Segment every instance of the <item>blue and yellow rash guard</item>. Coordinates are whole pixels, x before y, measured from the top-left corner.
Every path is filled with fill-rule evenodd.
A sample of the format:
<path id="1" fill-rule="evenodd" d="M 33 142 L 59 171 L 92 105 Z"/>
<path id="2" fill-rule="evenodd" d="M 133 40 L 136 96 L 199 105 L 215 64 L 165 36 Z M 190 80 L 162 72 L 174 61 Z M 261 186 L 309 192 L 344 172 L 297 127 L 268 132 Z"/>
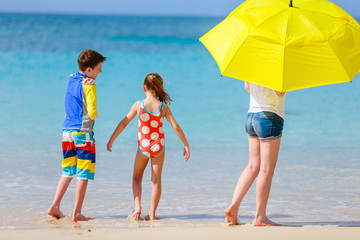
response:
<path id="1" fill-rule="evenodd" d="M 76 130 L 84 132 L 93 132 L 93 126 L 96 118 L 98 114 L 97 111 L 96 85 L 85 85 L 82 83 L 86 80 L 87 76 L 79 72 L 78 73 L 69 75 L 68 84 L 65 97 L 65 118 L 63 126 L 63 130 Z"/>

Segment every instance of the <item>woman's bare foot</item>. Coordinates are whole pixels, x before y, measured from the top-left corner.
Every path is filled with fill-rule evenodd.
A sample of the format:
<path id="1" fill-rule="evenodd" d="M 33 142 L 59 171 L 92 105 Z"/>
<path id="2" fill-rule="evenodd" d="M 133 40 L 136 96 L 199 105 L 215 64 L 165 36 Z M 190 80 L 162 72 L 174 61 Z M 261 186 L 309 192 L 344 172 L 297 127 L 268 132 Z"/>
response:
<path id="1" fill-rule="evenodd" d="M 73 222 L 84 221 L 88 221 L 93 219 L 94 218 L 83 216 L 85 215 L 79 214 L 75 214 L 77 215 L 73 215 L 72 220 Z"/>
<path id="2" fill-rule="evenodd" d="M 233 225 L 237 225 L 238 223 L 237 218 L 237 214 L 238 210 L 233 208 L 233 207 L 229 206 L 231 207 L 228 207 L 225 211 L 226 218 L 227 222 Z"/>
<path id="3" fill-rule="evenodd" d="M 59 208 L 54 207 L 50 207 L 47 211 L 47 214 L 58 219 L 63 218 L 64 216 L 62 212 L 61 212 Z"/>
<path id="4" fill-rule="evenodd" d="M 258 217 L 254 219 L 253 224 L 255 226 L 281 226 L 281 224 L 276 223 L 272 221 L 266 217 Z"/>
<path id="5" fill-rule="evenodd" d="M 158 220 L 161 219 L 156 217 L 154 216 L 156 215 L 152 214 L 149 213 L 145 218 L 146 221 L 151 221 Z"/>
<path id="6" fill-rule="evenodd" d="M 136 209 L 132 210 L 128 216 L 128 219 L 131 220 L 142 220 L 141 215 L 141 209 L 139 210 L 134 210 Z"/>

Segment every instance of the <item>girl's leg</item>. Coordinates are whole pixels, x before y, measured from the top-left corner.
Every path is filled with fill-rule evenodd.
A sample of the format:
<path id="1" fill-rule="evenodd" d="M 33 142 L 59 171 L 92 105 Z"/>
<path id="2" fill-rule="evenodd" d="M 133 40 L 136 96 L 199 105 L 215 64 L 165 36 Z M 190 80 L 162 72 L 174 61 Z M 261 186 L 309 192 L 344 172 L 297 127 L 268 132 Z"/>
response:
<path id="1" fill-rule="evenodd" d="M 133 194 L 135 207 L 133 215 L 135 217 L 140 217 L 141 213 L 141 202 L 142 186 L 142 182 L 143 174 L 148 162 L 149 158 L 145 157 L 140 151 L 138 148 L 137 152 L 134 165 L 133 176 L 133 181 L 132 185 L 133 189 Z"/>
<path id="2" fill-rule="evenodd" d="M 52 216 L 59 219 L 60 218 L 64 217 L 64 216 L 60 210 L 60 204 L 63 197 L 72 179 L 72 178 L 62 176 L 59 181 L 58 184 L 54 199 L 54 200 L 51 206 L 47 211 L 48 215 Z"/>
<path id="3" fill-rule="evenodd" d="M 267 141 L 260 141 L 261 158 L 261 162 L 260 171 L 257 179 L 256 188 L 256 215 L 254 220 L 253 225 L 258 226 L 272 226 L 279 225 L 269 220 L 266 216 L 266 208 L 271 186 L 272 179 L 277 161 L 279 151 L 280 147 L 281 137 L 273 140 Z"/>
<path id="4" fill-rule="evenodd" d="M 151 178 L 152 188 L 151 205 L 148 216 L 147 215 L 146 220 L 155 220 L 155 212 L 158 206 L 160 200 L 161 194 L 161 179 L 162 171 L 165 155 L 165 150 L 163 150 L 160 154 L 156 156 L 151 158 L 151 165 L 152 173 Z"/>
<path id="5" fill-rule="evenodd" d="M 249 162 L 247 166 L 243 171 L 240 176 L 238 182 L 234 191 L 232 202 L 230 206 L 225 210 L 226 217 L 228 222 L 232 224 L 237 224 L 237 216 L 239 209 L 240 204 L 243 198 L 248 191 L 259 172 L 260 166 L 260 140 L 256 137 L 249 137 Z"/>
<path id="6" fill-rule="evenodd" d="M 78 179 L 77 185 L 76 188 L 76 192 L 75 205 L 73 214 L 72 221 L 76 222 L 79 221 L 87 221 L 93 219 L 82 215 L 81 212 L 82 207 L 85 196 L 86 191 L 88 183 L 88 180 L 82 179 Z"/>

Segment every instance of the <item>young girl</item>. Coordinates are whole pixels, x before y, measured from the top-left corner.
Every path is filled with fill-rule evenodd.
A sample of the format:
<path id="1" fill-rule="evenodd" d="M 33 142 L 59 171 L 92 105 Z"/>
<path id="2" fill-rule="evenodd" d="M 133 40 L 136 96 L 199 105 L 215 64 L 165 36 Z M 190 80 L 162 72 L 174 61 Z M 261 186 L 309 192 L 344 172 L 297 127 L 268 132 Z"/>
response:
<path id="1" fill-rule="evenodd" d="M 136 115 L 138 115 L 139 128 L 138 133 L 138 148 L 135 160 L 133 174 L 133 192 L 135 207 L 129 217 L 140 220 L 141 209 L 142 177 L 150 157 L 151 159 L 151 176 L 152 188 L 151 205 L 149 213 L 145 218 L 147 220 L 154 220 L 156 211 L 161 195 L 161 176 L 165 153 L 165 139 L 163 129 L 163 121 L 164 117 L 167 119 L 177 135 L 184 144 L 184 151 L 185 161 L 189 160 L 190 154 L 189 144 L 182 130 L 175 120 L 168 105 L 172 100 L 164 89 L 162 77 L 155 73 L 150 73 L 145 78 L 143 88 L 146 95 L 146 99 L 135 102 L 127 115 L 118 125 L 108 142 L 107 146 L 107 150 L 111 152 L 112 145 L 114 141 Z"/>

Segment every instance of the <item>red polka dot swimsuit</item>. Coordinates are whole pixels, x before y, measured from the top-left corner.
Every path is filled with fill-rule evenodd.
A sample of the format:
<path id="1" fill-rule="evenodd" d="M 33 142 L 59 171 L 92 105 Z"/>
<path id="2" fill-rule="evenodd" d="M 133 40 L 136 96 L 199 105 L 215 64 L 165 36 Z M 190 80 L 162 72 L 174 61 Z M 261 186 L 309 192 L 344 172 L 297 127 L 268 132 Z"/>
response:
<path id="1" fill-rule="evenodd" d="M 159 109 L 156 113 L 152 113 L 146 110 L 145 106 L 143 101 L 141 100 L 139 104 L 140 109 L 139 114 L 138 123 L 139 121 L 138 138 L 138 143 L 139 149 L 143 155 L 149 158 L 157 155 L 162 152 L 165 143 L 165 139 L 163 129 L 163 118 L 164 104 L 165 103 L 161 102 Z"/>

